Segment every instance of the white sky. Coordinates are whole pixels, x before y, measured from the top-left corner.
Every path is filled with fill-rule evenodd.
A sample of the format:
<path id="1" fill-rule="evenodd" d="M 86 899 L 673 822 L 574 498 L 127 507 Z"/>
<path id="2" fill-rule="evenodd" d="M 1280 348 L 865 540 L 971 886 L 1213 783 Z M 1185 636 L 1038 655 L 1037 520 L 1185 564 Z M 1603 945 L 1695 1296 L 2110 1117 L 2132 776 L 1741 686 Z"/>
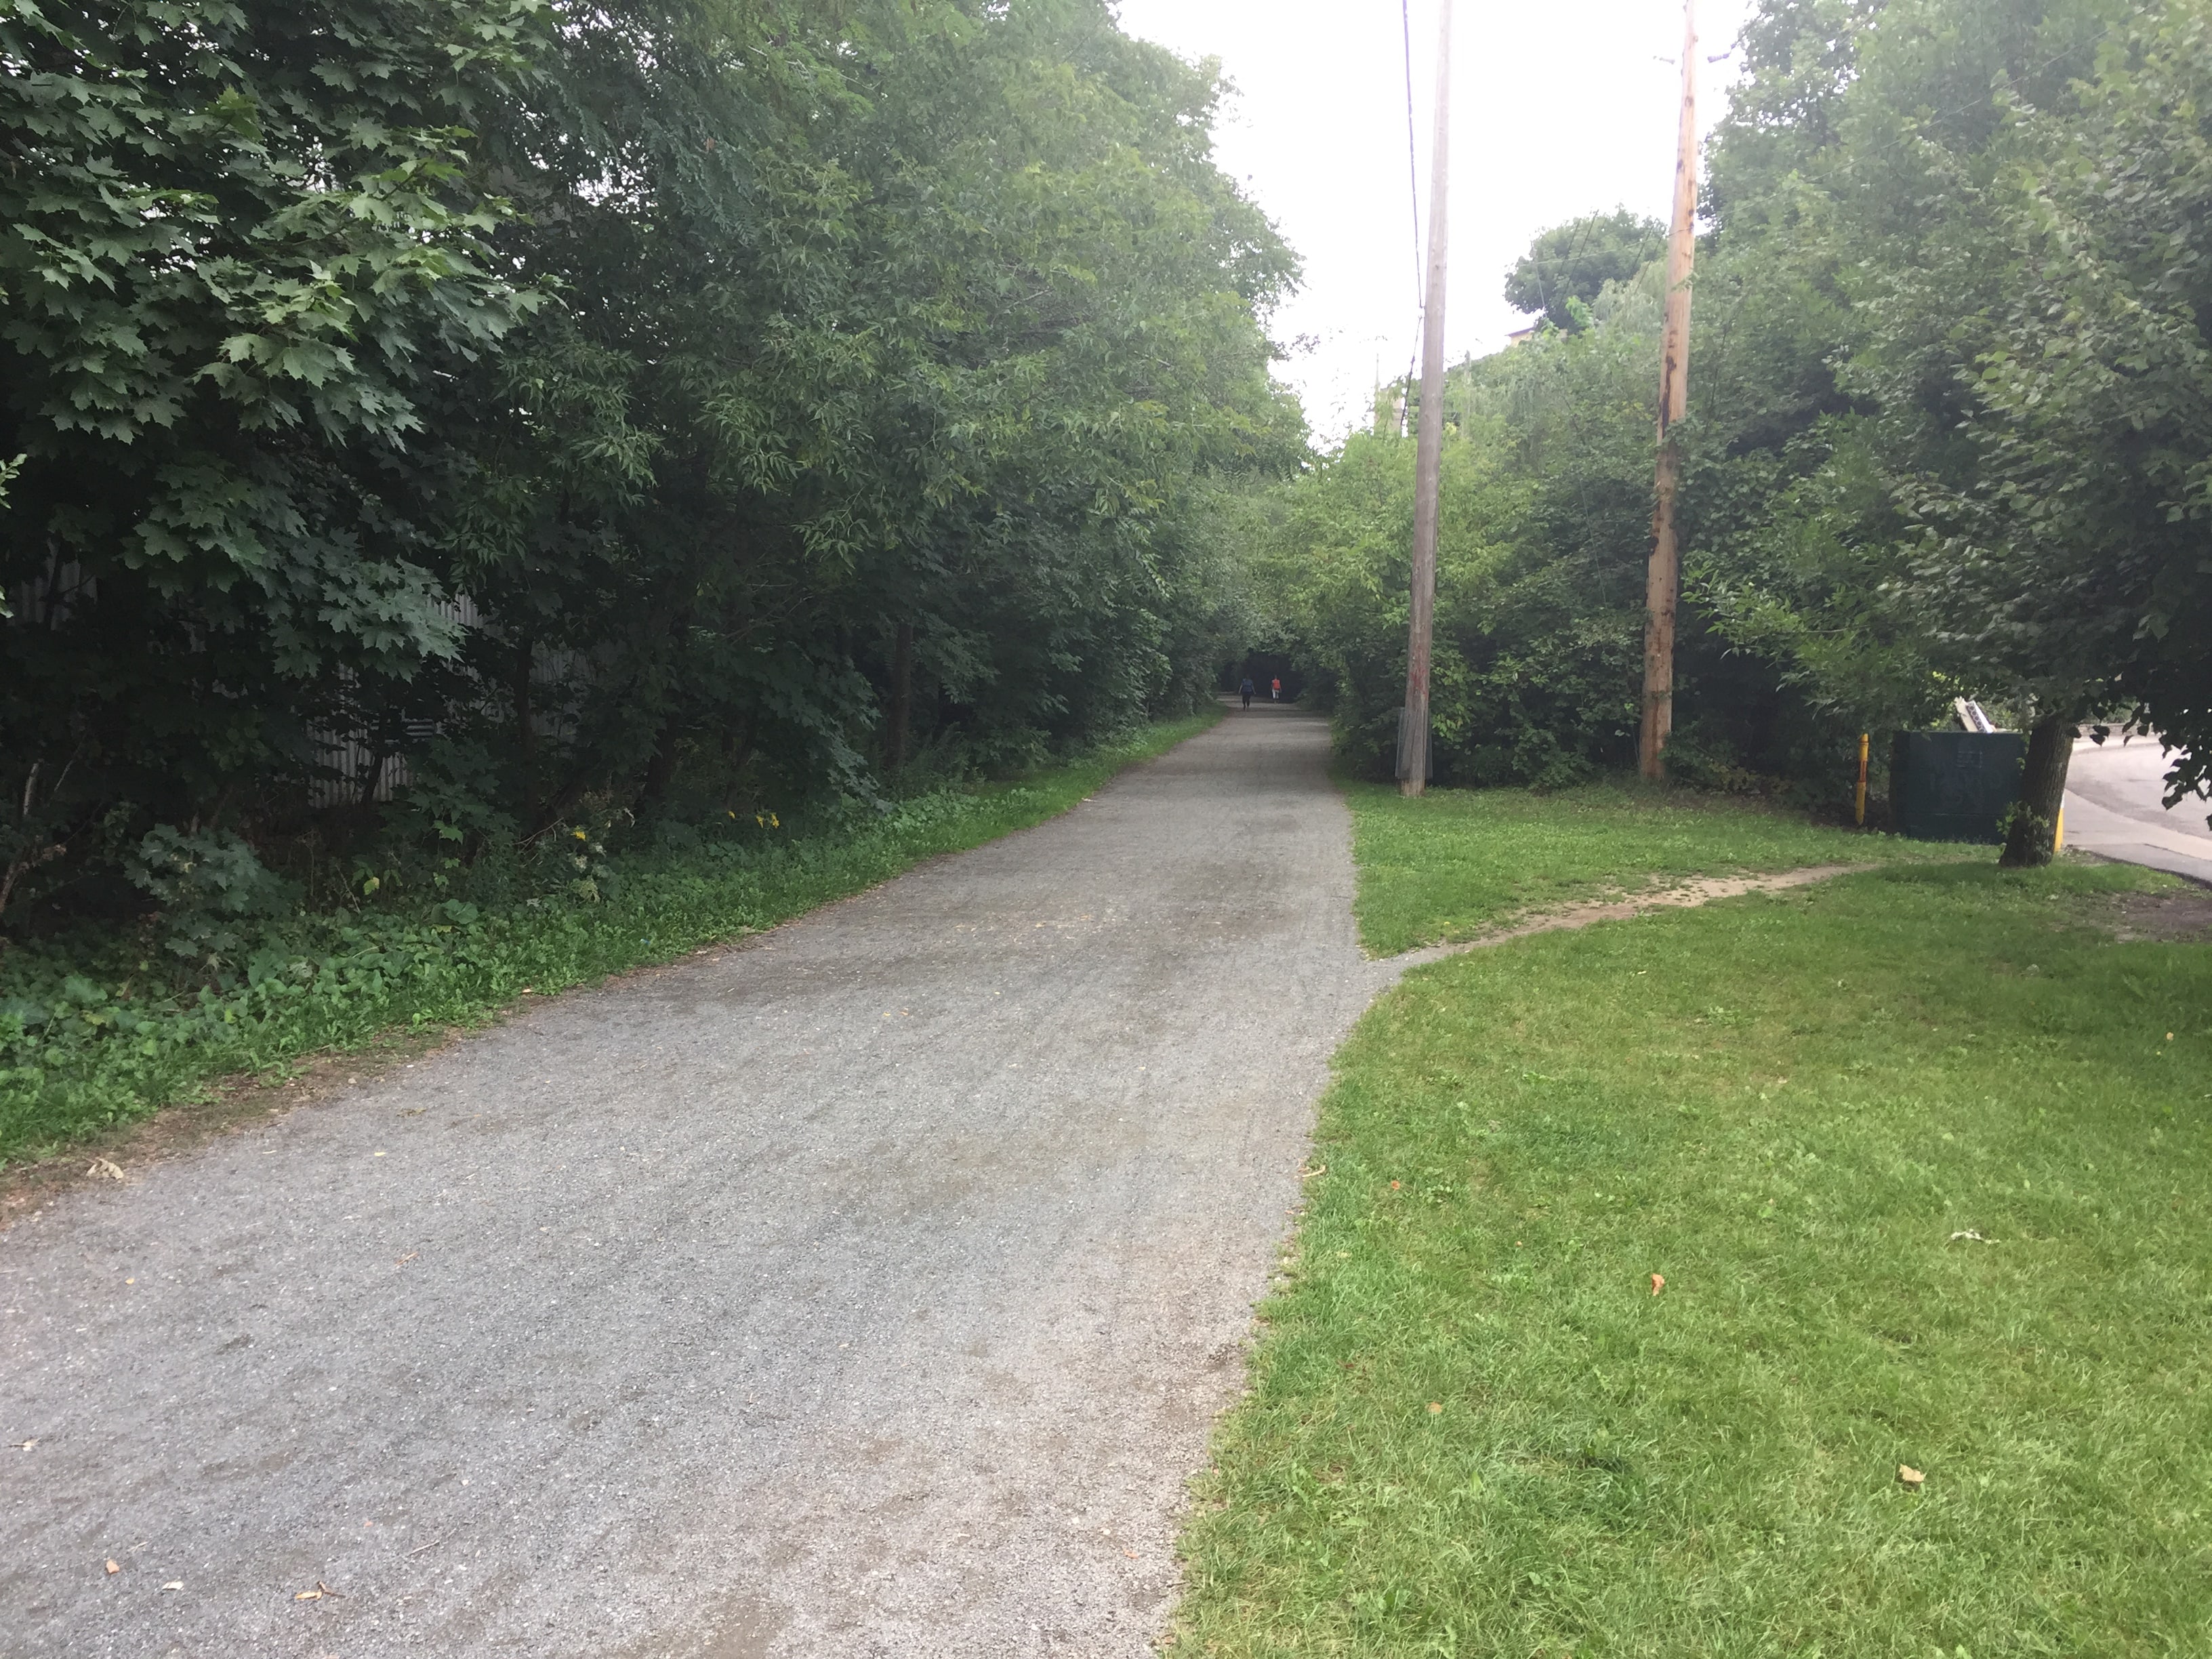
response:
<path id="1" fill-rule="evenodd" d="M 1279 340 L 1311 337 L 1313 345 L 1280 368 L 1304 399 L 1317 439 L 1332 442 L 1365 416 L 1379 362 L 1384 379 L 1407 371 L 1417 338 L 1419 276 L 1407 151 L 1405 48 L 1398 0 L 1119 0 L 1121 26 L 1191 60 L 1218 56 L 1237 93 L 1217 135 L 1217 159 L 1275 222 L 1304 262 L 1304 286 L 1275 319 Z M 1452 85 L 1450 265 L 1446 309 L 1448 361 L 1496 349 L 1522 320 L 1500 295 L 1507 270 L 1541 228 L 1620 204 L 1664 221 L 1670 204 L 1682 15 L 1679 0 L 1581 0 L 1574 5 L 1507 5 L 1455 0 Z M 1752 0 L 1703 0 L 1698 8 L 1699 126 L 1708 130 L 1723 110 L 1735 64 L 1705 60 L 1731 47 Z M 1422 228 L 1425 234 L 1438 0 L 1409 0 Z"/>

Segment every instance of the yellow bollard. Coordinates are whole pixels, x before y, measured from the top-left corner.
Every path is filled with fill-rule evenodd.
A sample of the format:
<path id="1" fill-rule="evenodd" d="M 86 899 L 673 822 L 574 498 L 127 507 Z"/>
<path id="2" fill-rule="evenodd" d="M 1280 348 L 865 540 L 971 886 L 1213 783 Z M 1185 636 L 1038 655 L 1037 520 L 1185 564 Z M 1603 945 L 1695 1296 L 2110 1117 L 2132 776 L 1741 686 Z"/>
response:
<path id="1" fill-rule="evenodd" d="M 1855 823 L 1863 827 L 1865 820 L 1868 785 L 1869 748 L 1869 735 L 1862 732 L 1858 746 L 1858 764 L 1856 796 Z"/>

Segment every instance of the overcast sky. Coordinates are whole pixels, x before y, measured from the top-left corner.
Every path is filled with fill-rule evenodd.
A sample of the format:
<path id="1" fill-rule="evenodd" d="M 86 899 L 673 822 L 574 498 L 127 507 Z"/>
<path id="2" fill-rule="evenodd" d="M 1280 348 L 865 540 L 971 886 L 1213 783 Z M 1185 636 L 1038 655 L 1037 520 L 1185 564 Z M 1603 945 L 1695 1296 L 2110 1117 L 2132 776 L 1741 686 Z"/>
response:
<path id="1" fill-rule="evenodd" d="M 1237 94 L 1217 136 L 1218 158 L 1276 223 L 1304 262 L 1304 288 L 1276 318 L 1277 337 L 1312 341 L 1280 371 L 1302 395 L 1318 437 L 1332 441 L 1364 415 L 1375 377 L 1405 373 L 1415 348 L 1419 276 L 1407 157 L 1405 54 L 1398 0 L 1120 0 L 1122 27 L 1191 59 L 1218 57 Z M 1540 229 L 1575 216 L 1624 204 L 1663 221 L 1669 209 L 1682 15 L 1679 0 L 1580 0 L 1573 6 L 1456 3 L 1451 107 L 1450 270 L 1446 312 L 1449 359 L 1496 349 L 1522 320 L 1501 298 L 1505 272 Z M 1731 48 L 1751 0 L 1700 0 L 1698 64 L 1701 128 L 1722 113 L 1735 63 L 1705 61 Z M 1410 0 L 1421 224 L 1425 230 L 1438 0 Z"/>

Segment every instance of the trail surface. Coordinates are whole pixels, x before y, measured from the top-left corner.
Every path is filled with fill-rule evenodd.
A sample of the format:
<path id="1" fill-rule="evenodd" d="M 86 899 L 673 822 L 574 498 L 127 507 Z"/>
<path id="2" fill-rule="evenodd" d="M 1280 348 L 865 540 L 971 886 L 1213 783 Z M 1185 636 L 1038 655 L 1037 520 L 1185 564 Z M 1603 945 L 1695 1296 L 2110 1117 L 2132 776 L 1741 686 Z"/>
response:
<path id="1" fill-rule="evenodd" d="M 111 1187 L 74 1193 L 0 1237 L 0 1650 L 12 1656 L 467 1656 L 1145 1655 L 1175 1583 L 1170 1544 L 1182 1485 L 1241 1376 L 1240 1346 L 1298 1190 L 1297 1170 L 1328 1054 L 1396 966 L 1362 962 L 1352 923 L 1348 814 L 1326 781 L 1323 722 L 1262 706 L 1128 774 L 1064 818 L 911 874 L 738 947 L 547 1005 L 397 1072 Z"/>

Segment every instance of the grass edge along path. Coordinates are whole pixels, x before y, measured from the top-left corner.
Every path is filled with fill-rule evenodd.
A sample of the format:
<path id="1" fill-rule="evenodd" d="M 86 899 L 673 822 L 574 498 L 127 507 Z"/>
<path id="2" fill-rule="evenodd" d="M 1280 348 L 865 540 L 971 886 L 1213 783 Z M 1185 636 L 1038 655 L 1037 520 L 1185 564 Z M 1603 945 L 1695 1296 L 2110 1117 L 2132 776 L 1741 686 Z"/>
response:
<path id="1" fill-rule="evenodd" d="M 1360 876 L 1355 912 L 1364 950 L 1385 957 L 1426 945 L 1472 941 L 1511 921 L 1583 900 L 1643 894 L 1660 886 L 1695 878 L 1772 873 L 1818 866 L 1995 860 L 1995 848 L 1941 846 L 1812 821 L 1761 804 L 1625 779 L 1554 792 L 1442 789 L 1407 799 L 1394 787 L 1348 781 L 1344 791 L 1354 820 L 1354 855 Z"/>
<path id="2" fill-rule="evenodd" d="M 1168 1644 L 1173 1655 L 1575 1655 L 1577 1659 L 2170 1655 L 2212 1648 L 2212 1353 L 2200 1340 L 2212 1279 L 2212 944 L 2117 940 L 2098 921 L 2172 879 L 2120 865 L 2015 873 L 1957 864 L 1884 870 L 1477 951 L 1413 970 L 1354 1030 L 1322 1103 L 1304 1214 L 1262 1321 L 1247 1395 L 1221 1423 L 1181 1542 L 1188 1589 Z"/>
<path id="3" fill-rule="evenodd" d="M 210 993 L 179 1017 L 131 1024 L 129 1004 L 88 983 L 76 1004 L 59 1006 L 49 1026 L 0 1045 L 0 1172 L 44 1158 L 208 1091 L 220 1079 L 289 1065 L 311 1055 L 357 1049 L 396 1030 L 418 1033 L 484 1025 L 529 991 L 541 997 L 641 967 L 665 963 L 714 940 L 757 933 L 878 884 L 931 858 L 967 850 L 1063 814 L 1127 767 L 1154 758 L 1218 722 L 1222 708 L 1152 725 L 1077 758 L 1014 780 L 929 793 L 857 831 L 791 842 L 770 857 L 717 870 L 707 858 L 667 860 L 626 878 L 617 896 L 599 902 L 510 908 L 459 926 L 408 926 L 403 939 L 376 936 L 301 984 L 269 977 L 220 997 Z"/>

